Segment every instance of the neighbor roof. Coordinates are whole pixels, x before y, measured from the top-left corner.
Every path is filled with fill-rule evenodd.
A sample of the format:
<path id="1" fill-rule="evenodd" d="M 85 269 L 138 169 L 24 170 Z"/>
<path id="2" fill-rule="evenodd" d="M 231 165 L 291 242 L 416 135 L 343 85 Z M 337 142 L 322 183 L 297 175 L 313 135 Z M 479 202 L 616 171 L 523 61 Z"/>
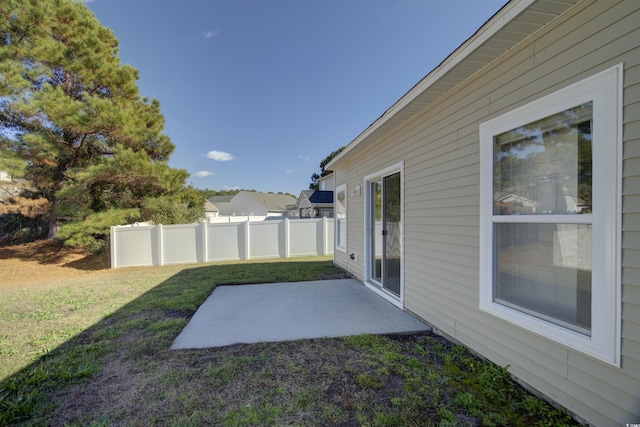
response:
<path id="1" fill-rule="evenodd" d="M 266 207 L 269 212 L 278 212 L 287 210 L 287 205 L 295 204 L 296 200 L 293 196 L 283 194 L 263 193 L 255 192 L 243 191 L 238 194 L 244 194 L 250 197 L 257 202 Z"/>
<path id="2" fill-rule="evenodd" d="M 236 194 L 232 195 L 213 196 L 207 200 L 214 204 L 219 203 L 227 203 L 231 201 L 231 200 L 235 195 Z"/>
<path id="3" fill-rule="evenodd" d="M 314 204 L 333 204 L 333 191 L 325 191 L 317 190 L 312 192 L 312 194 L 307 196 L 310 202 Z"/>
<path id="4" fill-rule="evenodd" d="M 218 207 L 209 200 L 208 199 L 205 203 L 205 212 L 218 212 L 220 211 Z"/>
<path id="5" fill-rule="evenodd" d="M 467 40 L 385 112 L 355 139 L 337 156 L 324 167 L 330 171 L 332 166 L 359 145 L 372 143 L 384 137 L 422 110 L 432 104 L 464 81 L 491 63 L 544 26 L 551 22 L 576 4 L 582 0 L 512 0 L 501 9 Z"/>

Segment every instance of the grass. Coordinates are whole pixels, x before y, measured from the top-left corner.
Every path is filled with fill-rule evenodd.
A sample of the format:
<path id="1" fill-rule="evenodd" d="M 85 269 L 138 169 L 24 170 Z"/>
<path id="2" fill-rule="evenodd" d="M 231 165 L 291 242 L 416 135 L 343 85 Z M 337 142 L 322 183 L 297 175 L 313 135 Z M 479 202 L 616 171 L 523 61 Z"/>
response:
<path id="1" fill-rule="evenodd" d="M 344 338 L 239 345 L 216 349 L 173 351 L 168 347 L 198 307 L 217 285 L 308 280 L 342 276 L 328 258 L 234 263 L 215 265 L 128 269 L 4 290 L 0 309 L 0 425 L 48 425 L 91 426 L 159 424 L 173 426 L 230 425 L 366 425 L 375 426 L 418 425 L 449 426 L 458 425 L 514 426 L 535 425 L 574 425 L 569 417 L 523 390 L 512 381 L 507 370 L 477 359 L 462 348 L 434 335 L 386 336 L 364 335 Z"/>

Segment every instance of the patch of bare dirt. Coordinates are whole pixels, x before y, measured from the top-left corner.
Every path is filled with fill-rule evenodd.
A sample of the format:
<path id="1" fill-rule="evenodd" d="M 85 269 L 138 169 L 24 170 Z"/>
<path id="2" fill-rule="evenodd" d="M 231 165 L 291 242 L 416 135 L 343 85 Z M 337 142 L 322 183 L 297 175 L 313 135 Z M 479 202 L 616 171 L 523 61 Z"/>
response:
<path id="1" fill-rule="evenodd" d="M 95 255 L 80 249 L 69 248 L 56 241 L 48 240 L 42 240 L 25 244 L 6 246 L 0 246 L 0 289 L 15 286 L 20 286 L 47 281 L 72 278 L 89 274 L 110 268 L 108 255 Z"/>

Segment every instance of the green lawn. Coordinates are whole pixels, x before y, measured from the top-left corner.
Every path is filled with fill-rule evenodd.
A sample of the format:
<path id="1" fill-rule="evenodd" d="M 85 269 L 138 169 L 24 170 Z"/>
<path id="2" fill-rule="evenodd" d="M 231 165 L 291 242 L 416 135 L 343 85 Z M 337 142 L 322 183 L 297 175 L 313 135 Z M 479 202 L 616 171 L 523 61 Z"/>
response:
<path id="1" fill-rule="evenodd" d="M 570 418 L 514 385 L 507 370 L 476 359 L 464 349 L 434 335 L 388 336 L 368 336 L 231 346 L 217 349 L 171 351 L 168 347 L 198 307 L 218 285 L 311 280 L 341 276 L 341 272 L 326 258 L 111 270 L 73 279 L 4 290 L 0 302 L 0 425 L 142 425 L 157 424 L 175 426 L 230 425 L 508 425 L 573 425 Z"/>

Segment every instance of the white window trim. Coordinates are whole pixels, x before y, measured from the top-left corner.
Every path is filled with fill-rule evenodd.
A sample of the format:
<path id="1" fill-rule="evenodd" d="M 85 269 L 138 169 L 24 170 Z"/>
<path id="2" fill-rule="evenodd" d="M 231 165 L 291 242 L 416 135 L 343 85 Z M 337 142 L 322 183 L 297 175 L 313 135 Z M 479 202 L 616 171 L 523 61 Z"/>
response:
<path id="1" fill-rule="evenodd" d="M 480 125 L 480 309 L 509 322 L 612 365 L 620 367 L 621 241 L 622 98 L 623 63 L 615 66 Z M 566 110 L 593 100 L 593 176 L 593 211 L 591 220 L 593 240 L 592 301 L 591 309 L 592 317 L 590 337 L 537 318 L 493 301 L 493 136 Z M 541 215 L 534 218 L 536 223 L 581 222 L 588 219 L 578 215 L 553 216 Z M 500 222 L 531 222 L 532 216 L 515 216 L 501 217 Z"/>
<path id="2" fill-rule="evenodd" d="M 348 212 L 347 207 L 348 203 L 347 190 L 347 184 L 342 184 L 339 186 L 335 187 L 334 196 L 334 208 L 335 234 L 336 249 L 342 252 L 347 253 L 347 220 Z M 343 190 L 345 194 L 344 204 L 345 214 L 345 219 L 343 223 L 345 240 L 346 241 L 342 242 L 339 239 L 339 234 L 340 230 L 338 224 L 339 220 L 337 210 L 338 193 Z"/>
<path id="3" fill-rule="evenodd" d="M 365 253 L 364 269 L 365 275 L 365 286 L 372 290 L 389 302 L 399 308 L 404 310 L 404 290 L 405 286 L 404 269 L 405 258 L 404 245 L 404 227 L 405 223 L 404 210 L 404 162 L 399 162 L 375 173 L 365 176 L 363 180 L 364 198 L 364 217 L 365 231 L 364 229 Z M 371 276 L 371 223 L 369 208 L 370 206 L 370 197 L 369 184 L 377 180 L 395 173 L 400 173 L 401 185 L 400 183 L 401 199 L 401 213 L 402 225 L 400 229 L 401 234 L 400 239 L 401 262 L 400 271 L 400 295 L 397 296 L 378 286 Z"/>

